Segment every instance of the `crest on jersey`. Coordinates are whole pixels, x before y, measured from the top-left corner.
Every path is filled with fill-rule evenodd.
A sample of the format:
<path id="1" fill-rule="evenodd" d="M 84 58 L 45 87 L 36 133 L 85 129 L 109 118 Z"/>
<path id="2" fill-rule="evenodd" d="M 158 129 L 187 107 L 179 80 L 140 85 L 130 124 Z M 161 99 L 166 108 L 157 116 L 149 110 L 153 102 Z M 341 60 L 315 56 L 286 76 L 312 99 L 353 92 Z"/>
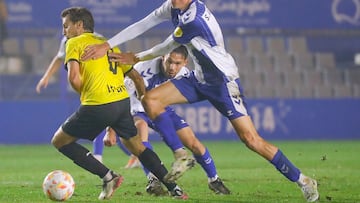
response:
<path id="1" fill-rule="evenodd" d="M 176 27 L 175 31 L 174 32 L 174 36 L 177 37 L 181 37 L 183 34 L 183 32 L 181 28 L 180 27 Z"/>

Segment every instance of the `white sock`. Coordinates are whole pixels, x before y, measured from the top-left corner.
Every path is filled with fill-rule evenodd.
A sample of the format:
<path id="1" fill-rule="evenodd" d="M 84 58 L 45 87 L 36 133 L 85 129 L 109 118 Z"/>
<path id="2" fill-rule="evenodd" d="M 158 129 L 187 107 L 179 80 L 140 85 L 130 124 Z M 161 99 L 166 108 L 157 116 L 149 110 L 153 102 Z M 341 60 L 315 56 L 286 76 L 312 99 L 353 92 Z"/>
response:
<path id="1" fill-rule="evenodd" d="M 111 174 L 111 170 L 109 170 L 103 178 L 104 181 L 108 181 L 112 179 L 113 177 L 112 172 Z"/>
<path id="2" fill-rule="evenodd" d="M 150 172 L 149 172 L 147 176 L 148 180 L 157 179 L 158 179 L 155 175 Z"/>
<path id="3" fill-rule="evenodd" d="M 299 179 L 296 181 L 299 186 L 303 186 L 308 182 L 305 182 L 305 180 L 307 177 L 301 173 L 300 172 Z"/>
<path id="4" fill-rule="evenodd" d="M 187 155 L 188 155 L 186 150 L 184 148 L 180 148 L 174 151 L 174 156 L 175 160 L 181 159 L 187 157 Z"/>
<path id="5" fill-rule="evenodd" d="M 211 182 L 217 181 L 216 180 L 218 179 L 218 175 L 213 176 L 215 177 L 209 178 L 208 179 L 209 184 Z"/>

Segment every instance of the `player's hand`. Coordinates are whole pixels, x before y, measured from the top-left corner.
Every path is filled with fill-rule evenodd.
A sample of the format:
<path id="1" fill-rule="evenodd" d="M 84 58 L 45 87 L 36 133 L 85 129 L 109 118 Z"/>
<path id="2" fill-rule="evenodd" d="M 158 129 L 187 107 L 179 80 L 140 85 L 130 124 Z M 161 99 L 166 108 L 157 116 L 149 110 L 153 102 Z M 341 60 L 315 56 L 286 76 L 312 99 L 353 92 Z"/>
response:
<path id="1" fill-rule="evenodd" d="M 140 61 L 139 60 L 135 55 L 135 54 L 131 52 L 126 52 L 128 53 L 108 53 L 108 58 L 109 56 L 110 61 L 114 62 L 118 62 L 122 64 L 131 65 L 133 65 Z"/>
<path id="2" fill-rule="evenodd" d="M 105 43 L 93 45 L 90 45 L 86 47 L 82 56 L 81 55 L 81 60 L 84 61 L 86 61 L 92 59 L 92 60 L 100 58 L 105 55 L 110 48 L 109 44 L 106 41 Z"/>
<path id="3" fill-rule="evenodd" d="M 48 80 L 45 78 L 41 78 L 36 86 L 36 91 L 39 95 L 41 93 L 41 89 L 44 88 L 46 88 L 48 85 Z"/>
<path id="4" fill-rule="evenodd" d="M 106 129 L 106 133 L 103 139 L 103 142 L 105 146 L 111 146 L 115 145 L 117 141 L 116 138 L 116 133 L 112 128 L 108 127 Z"/>

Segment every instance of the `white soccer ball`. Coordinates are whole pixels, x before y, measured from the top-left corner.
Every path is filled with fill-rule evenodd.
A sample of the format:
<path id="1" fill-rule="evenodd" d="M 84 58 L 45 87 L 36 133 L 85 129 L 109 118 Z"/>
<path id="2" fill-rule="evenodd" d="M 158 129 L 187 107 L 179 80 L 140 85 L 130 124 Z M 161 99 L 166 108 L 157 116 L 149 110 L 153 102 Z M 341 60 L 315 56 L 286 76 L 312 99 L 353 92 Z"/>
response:
<path id="1" fill-rule="evenodd" d="M 56 201 L 65 201 L 69 199 L 73 195 L 75 188 L 75 183 L 72 177 L 68 172 L 61 170 L 57 170 L 50 172 L 45 178 L 42 185 L 43 191 L 46 196 L 50 199 Z"/>

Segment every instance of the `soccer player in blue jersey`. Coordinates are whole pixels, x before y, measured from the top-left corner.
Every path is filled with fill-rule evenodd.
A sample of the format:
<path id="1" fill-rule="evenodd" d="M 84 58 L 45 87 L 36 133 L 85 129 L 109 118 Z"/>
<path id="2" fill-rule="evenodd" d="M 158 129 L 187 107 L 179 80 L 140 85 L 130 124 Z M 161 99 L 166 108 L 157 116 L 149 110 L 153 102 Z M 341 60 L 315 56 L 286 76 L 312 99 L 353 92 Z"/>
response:
<path id="1" fill-rule="evenodd" d="M 156 153 L 142 144 L 130 112 L 130 102 L 128 93 L 124 84 L 124 76 L 125 74 L 133 80 L 136 86 L 139 96 L 145 94 L 145 87 L 142 78 L 137 71 L 130 66 L 111 62 L 108 55 L 89 61 L 82 61 L 80 57 L 87 45 L 96 44 L 104 42 L 105 38 L 94 35 L 94 20 L 91 13 L 87 9 L 79 7 L 73 7 L 63 10 L 61 14 L 63 27 L 63 34 L 69 39 L 66 44 L 66 53 L 65 62 L 68 73 L 67 75 L 70 86 L 80 95 L 80 106 L 58 129 L 53 136 L 51 142 L 56 149 L 71 160 L 77 165 L 91 173 L 100 177 L 103 181 L 102 191 L 99 196 L 99 200 L 110 199 L 114 191 L 119 187 L 123 180 L 122 176 L 115 173 L 98 160 L 83 146 L 76 142 L 80 139 L 85 139 L 92 140 L 102 131 L 108 126 L 112 128 L 117 132 L 118 136 L 122 137 L 125 145 L 132 153 L 138 157 L 142 164 L 164 183 L 171 195 L 176 198 L 183 199 L 187 199 L 187 196 L 176 183 L 172 183 L 165 181 L 164 177 L 168 172 Z M 108 51 L 120 53 L 119 49 L 116 47 Z"/>
<path id="2" fill-rule="evenodd" d="M 102 56 L 109 48 L 122 43 L 126 40 L 134 38 L 154 26 L 166 20 L 170 20 L 174 26 L 174 31 L 166 40 L 150 49 L 137 54 L 123 53 L 121 58 L 116 59 L 123 63 L 130 64 L 151 59 L 166 53 L 182 44 L 186 46 L 194 62 L 194 69 L 188 76 L 172 80 L 147 92 L 142 100 L 146 112 L 156 125 L 172 128 L 171 124 L 167 125 L 161 125 L 170 119 L 165 107 L 172 104 L 183 103 L 192 103 L 207 100 L 223 115 L 228 118 L 237 134 L 247 147 L 267 160 L 282 174 L 289 180 L 298 184 L 302 191 L 306 200 L 310 202 L 318 201 L 319 196 L 316 180 L 304 175 L 283 153 L 279 148 L 266 141 L 258 134 L 246 109 L 244 92 L 239 80 L 238 68 L 232 56 L 225 50 L 223 36 L 220 26 L 214 16 L 204 3 L 199 0 L 166 0 L 162 5 L 143 19 L 129 26 L 102 45 L 89 47 L 81 59 L 85 60 Z M 166 132 L 167 128 L 162 130 Z"/>
<path id="3" fill-rule="evenodd" d="M 175 159 L 172 169 L 165 178 L 172 181 L 180 177 L 188 169 L 192 167 L 194 161 L 192 157 L 189 159 L 182 143 L 192 151 L 196 160 L 207 174 L 209 188 L 217 194 L 230 194 L 229 190 L 218 176 L 215 164 L 209 151 L 196 137 L 194 133 L 185 120 L 176 114 L 174 109 L 170 107 L 165 108 L 170 119 L 165 124 L 172 123 L 174 128 L 168 128 L 154 125 L 150 118 L 146 114 L 141 102 L 137 98 L 135 88 L 132 81 L 126 77 L 125 83 L 130 94 L 131 110 L 135 120 L 135 123 L 145 146 L 152 147 L 148 140 L 147 126 L 159 132 L 165 142 L 171 149 L 174 153 Z M 163 57 L 158 57 L 154 59 L 135 64 L 134 68 L 143 76 L 147 91 L 156 87 L 172 78 L 177 78 L 191 73 L 185 66 L 187 63 L 188 52 L 185 46 L 179 46 Z M 156 194 L 161 192 L 157 179 L 154 179 L 145 168 L 145 172 L 149 179 L 149 183 L 147 187 L 147 192 Z M 118 54 L 108 54 L 112 58 L 116 58 Z M 168 129 L 164 133 L 162 129 Z"/>

